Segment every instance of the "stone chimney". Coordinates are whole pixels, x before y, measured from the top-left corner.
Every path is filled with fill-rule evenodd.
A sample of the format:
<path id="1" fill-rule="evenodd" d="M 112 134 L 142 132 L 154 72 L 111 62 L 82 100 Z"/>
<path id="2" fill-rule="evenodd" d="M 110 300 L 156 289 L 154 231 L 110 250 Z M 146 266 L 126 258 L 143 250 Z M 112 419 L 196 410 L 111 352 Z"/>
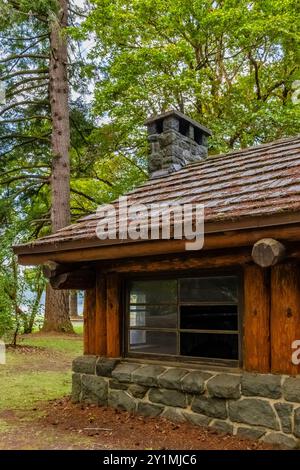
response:
<path id="1" fill-rule="evenodd" d="M 148 139 L 151 148 L 149 159 L 149 173 L 151 178 L 157 178 L 179 170 L 188 164 L 197 162 L 206 158 L 208 153 L 208 138 L 211 134 L 211 131 L 178 111 L 172 110 L 150 118 L 145 123 L 148 130 Z"/>

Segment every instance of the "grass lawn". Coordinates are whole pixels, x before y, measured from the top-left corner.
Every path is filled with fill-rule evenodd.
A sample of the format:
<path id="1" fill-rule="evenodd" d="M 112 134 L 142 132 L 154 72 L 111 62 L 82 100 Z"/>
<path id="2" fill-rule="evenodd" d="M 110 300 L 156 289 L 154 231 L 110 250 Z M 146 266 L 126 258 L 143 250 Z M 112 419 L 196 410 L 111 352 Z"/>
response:
<path id="1" fill-rule="evenodd" d="M 22 337 L 19 342 L 20 347 L 15 350 L 9 348 L 6 355 L 6 365 L 0 365 L 0 385 L 1 389 L 0 398 L 0 409 L 27 410 L 39 402 L 61 397 L 69 394 L 71 385 L 71 365 L 73 358 L 82 354 L 82 335 L 47 335 L 39 333 L 34 334 Z"/>

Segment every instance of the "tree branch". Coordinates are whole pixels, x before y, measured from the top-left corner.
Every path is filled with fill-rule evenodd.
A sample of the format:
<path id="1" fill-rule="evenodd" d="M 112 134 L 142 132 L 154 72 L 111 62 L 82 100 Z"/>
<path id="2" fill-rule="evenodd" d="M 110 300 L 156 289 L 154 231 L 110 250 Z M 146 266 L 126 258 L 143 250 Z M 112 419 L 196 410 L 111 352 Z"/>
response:
<path id="1" fill-rule="evenodd" d="M 2 115 L 9 110 L 15 107 L 21 106 L 25 104 L 49 104 L 49 102 L 47 101 L 39 101 L 23 100 L 25 101 L 21 101 L 13 103 L 8 106 L 7 106 L 1 110 L 0 111 L 0 116 Z"/>
<path id="2" fill-rule="evenodd" d="M 31 37 L 11 37 L 1 36 L 0 35 L 1 39 L 12 41 L 17 41 L 15 42 L 22 41 L 29 41 L 37 39 L 41 39 L 49 37 L 49 34 L 47 33 L 44 34 Z"/>
<path id="3" fill-rule="evenodd" d="M 114 186 L 113 183 L 112 183 L 109 181 L 101 177 L 99 177 L 95 169 L 94 172 L 94 173 L 97 179 L 97 180 L 102 182 L 110 187 L 113 187 Z"/>
<path id="4" fill-rule="evenodd" d="M 89 143 L 86 139 L 84 135 L 78 127 L 77 124 L 71 116 L 70 119 L 70 120 L 74 126 L 74 127 L 83 140 L 88 146 L 89 144 Z"/>
<path id="5" fill-rule="evenodd" d="M 15 92 L 8 95 L 6 95 L 7 99 L 9 98 L 13 98 L 14 96 L 22 94 L 32 90 L 44 87 L 45 88 L 47 87 L 47 83 L 46 82 L 44 83 L 40 83 L 40 84 L 29 87 L 26 88 L 26 87 L 20 90 L 16 90 Z"/>
<path id="6" fill-rule="evenodd" d="M 51 168 L 50 165 L 35 165 L 33 166 L 24 166 L 20 168 L 16 168 L 0 173 L 0 178 L 7 175 L 21 170 L 21 171 L 24 170 L 41 169 L 44 168 L 50 169 Z"/>
<path id="7" fill-rule="evenodd" d="M 26 174 L 28 175 L 21 175 L 14 177 L 11 178 L 4 181 L 0 181 L 0 185 L 8 185 L 16 181 L 22 180 L 25 179 L 29 180 L 30 179 L 38 179 L 47 181 L 49 178 L 48 176 L 36 175 L 32 175 Z"/>
<path id="8" fill-rule="evenodd" d="M 20 82 L 13 83 L 7 90 L 7 94 L 11 93 L 11 91 L 18 87 L 18 86 L 23 85 L 26 83 L 34 81 L 40 81 L 45 80 L 47 79 L 47 75 L 45 76 L 43 76 L 31 77 L 27 79 L 25 79 Z"/>
<path id="9" fill-rule="evenodd" d="M 248 56 L 250 63 L 253 65 L 254 69 L 254 74 L 255 78 L 256 90 L 257 99 L 260 100 L 262 99 L 261 91 L 260 87 L 259 74 L 259 66 L 257 62 L 253 57 L 249 51 Z"/>
<path id="10" fill-rule="evenodd" d="M 8 0 L 8 3 L 19 13 L 23 15 L 31 17 L 33 16 L 39 19 L 41 22 L 46 23 L 48 22 L 47 17 L 31 11 L 29 12 L 24 11 L 20 9 L 20 6 L 18 2 L 12 0 Z"/>
<path id="11" fill-rule="evenodd" d="M 23 134 L 19 134 L 15 133 L 16 134 L 8 134 L 1 136 L 0 135 L 0 140 L 4 140 L 19 139 L 31 139 L 40 140 L 49 141 L 48 137 L 45 137 L 49 135 L 50 134 L 45 134 L 41 136 L 28 136 Z"/>
<path id="12" fill-rule="evenodd" d="M 1 80 L 4 81 L 5 81 L 12 78 L 16 76 L 34 74 L 47 74 L 49 73 L 49 69 L 48 68 L 44 68 L 42 69 L 22 69 L 12 73 L 8 74 L 7 75 L 3 77 L 2 75 Z"/>
<path id="13" fill-rule="evenodd" d="M 80 191 L 73 188 L 70 188 L 70 191 L 73 193 L 83 197 L 90 201 L 94 203 L 99 204 L 99 202 L 91 196 L 88 195 Z"/>
<path id="14" fill-rule="evenodd" d="M 21 122 L 25 122 L 37 119 L 42 120 L 47 120 L 51 121 L 51 117 L 49 116 L 37 115 L 35 115 L 33 116 L 21 118 L 11 119 L 4 120 L 0 120 L 0 124 L 4 124 Z"/>
<path id="15" fill-rule="evenodd" d="M 0 63 L 5 63 L 10 61 L 13 60 L 26 58 L 27 59 L 49 59 L 49 56 L 42 54 L 14 54 L 12 55 L 0 60 Z"/>
<path id="16" fill-rule="evenodd" d="M 7 155 L 13 151 L 18 148 L 26 145 L 31 144 L 37 140 L 35 139 L 30 139 L 32 140 L 28 140 L 15 145 L 8 150 L 0 154 L 0 158 L 5 156 L 6 155 Z"/>
<path id="17" fill-rule="evenodd" d="M 69 11 L 77 16 L 84 18 L 88 18 L 88 15 L 86 15 L 83 13 L 73 9 L 69 6 Z"/>

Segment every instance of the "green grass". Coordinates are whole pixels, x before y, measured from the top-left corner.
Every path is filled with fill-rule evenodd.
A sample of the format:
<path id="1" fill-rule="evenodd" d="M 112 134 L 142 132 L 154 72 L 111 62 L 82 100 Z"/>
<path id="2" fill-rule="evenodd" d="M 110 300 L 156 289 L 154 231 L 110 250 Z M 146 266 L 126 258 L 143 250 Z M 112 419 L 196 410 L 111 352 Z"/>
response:
<path id="1" fill-rule="evenodd" d="M 3 433 L 9 430 L 10 428 L 10 427 L 4 420 L 0 419 L 0 433 Z"/>
<path id="2" fill-rule="evenodd" d="M 46 371 L 48 372 L 24 373 L 20 373 L 16 375 L 8 375 L 1 379 L 0 409 L 23 409 L 27 410 L 32 407 L 37 403 L 41 401 L 58 398 L 69 394 L 71 385 L 71 372 L 60 372 Z"/>
<path id="3" fill-rule="evenodd" d="M 28 410 L 33 407 L 36 403 L 61 397 L 70 394 L 71 388 L 71 364 L 73 359 L 77 356 L 82 355 L 83 345 L 83 341 L 81 336 L 69 335 L 54 335 L 37 333 L 22 338 L 18 344 L 38 347 L 44 349 L 38 349 L 28 350 L 25 354 L 21 349 L 15 351 L 9 350 L 6 356 L 7 360 L 5 365 L 0 365 L 0 410 L 9 409 Z"/>
<path id="4" fill-rule="evenodd" d="M 83 334 L 83 325 L 77 325 L 73 326 L 73 327 L 76 334 L 81 335 Z"/>
<path id="5" fill-rule="evenodd" d="M 54 351 L 59 351 L 67 354 L 69 353 L 73 355 L 82 355 L 82 345 L 83 341 L 81 337 L 70 336 L 70 337 L 65 336 L 61 337 L 57 335 L 58 336 L 43 336 L 38 334 L 35 336 L 33 335 L 29 337 L 22 340 L 20 344 L 24 345 L 35 346 L 45 348 Z"/>

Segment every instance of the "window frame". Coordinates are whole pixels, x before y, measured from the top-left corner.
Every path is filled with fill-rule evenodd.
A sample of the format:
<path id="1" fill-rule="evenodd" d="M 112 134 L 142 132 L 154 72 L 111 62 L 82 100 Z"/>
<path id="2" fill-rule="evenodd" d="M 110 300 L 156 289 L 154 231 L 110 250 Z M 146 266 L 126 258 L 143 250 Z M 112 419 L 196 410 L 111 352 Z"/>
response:
<path id="1" fill-rule="evenodd" d="M 132 273 L 128 274 L 124 279 L 124 294 L 123 325 L 122 331 L 123 339 L 123 356 L 129 358 L 155 360 L 167 362 L 175 362 L 207 365 L 207 364 L 237 368 L 242 367 L 243 355 L 242 341 L 243 333 L 243 274 L 242 269 L 235 269 L 195 270 L 186 272 L 147 273 L 140 274 Z M 237 312 L 238 326 L 237 330 L 218 330 L 184 329 L 180 328 L 180 305 L 205 305 L 205 302 L 180 302 L 180 279 L 187 278 L 229 277 L 233 276 L 237 278 L 238 299 L 237 303 L 223 302 L 216 301 L 213 305 L 237 305 Z M 168 280 L 174 279 L 177 280 L 177 303 L 166 303 L 166 305 L 177 305 L 177 328 L 141 327 L 130 327 L 130 282 L 135 281 Z M 225 359 L 190 356 L 185 356 L 178 354 L 180 350 L 180 333 L 205 333 L 214 331 L 217 334 L 238 334 L 238 359 Z M 177 350 L 177 355 L 139 352 L 130 351 L 129 346 L 130 330 L 166 332 L 173 332 L 176 336 Z M 206 302 L 207 305 L 212 305 L 211 302 Z"/>

